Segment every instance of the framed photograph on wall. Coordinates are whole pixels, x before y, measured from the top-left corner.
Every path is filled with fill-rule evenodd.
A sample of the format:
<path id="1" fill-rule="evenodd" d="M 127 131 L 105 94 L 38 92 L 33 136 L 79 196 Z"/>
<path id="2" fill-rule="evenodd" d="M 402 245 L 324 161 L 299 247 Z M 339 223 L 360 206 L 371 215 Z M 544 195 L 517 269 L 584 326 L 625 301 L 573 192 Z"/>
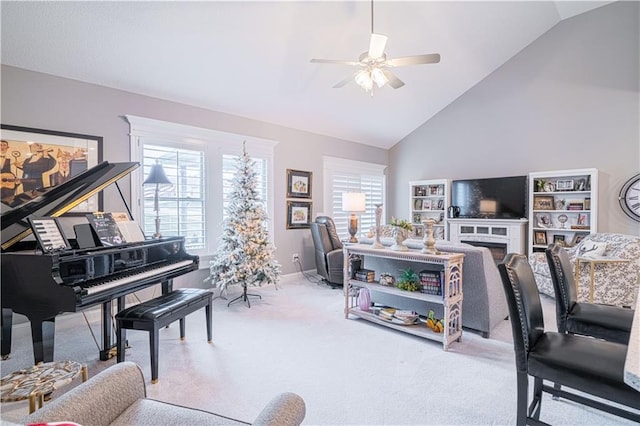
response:
<path id="1" fill-rule="evenodd" d="M 546 246 L 547 244 L 547 238 L 546 231 L 535 231 L 534 233 L 534 237 L 535 245 L 542 245 Z"/>
<path id="2" fill-rule="evenodd" d="M 287 169 L 287 198 L 311 198 L 312 190 L 312 172 L 301 171 L 297 170 Z"/>
<path id="3" fill-rule="evenodd" d="M 287 216 L 286 229 L 304 229 L 310 227 L 312 212 L 312 202 L 308 201 L 287 201 Z"/>
<path id="4" fill-rule="evenodd" d="M 0 197 L 4 209 L 18 208 L 64 182 L 96 165 L 102 161 L 102 137 L 40 129 L 1 124 L 1 152 L 2 160 L 1 169 L 2 185 Z M 70 213 L 83 215 L 88 212 L 102 210 L 102 193 L 100 192 L 72 209 Z"/>

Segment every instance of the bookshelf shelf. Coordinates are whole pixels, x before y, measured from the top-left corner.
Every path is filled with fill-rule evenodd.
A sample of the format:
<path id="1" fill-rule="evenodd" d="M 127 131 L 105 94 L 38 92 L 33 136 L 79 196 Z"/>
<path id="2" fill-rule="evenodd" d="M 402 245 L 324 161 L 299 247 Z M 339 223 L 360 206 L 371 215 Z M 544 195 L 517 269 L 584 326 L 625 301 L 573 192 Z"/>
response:
<path id="1" fill-rule="evenodd" d="M 438 255 L 425 254 L 415 250 L 398 252 L 387 249 L 374 249 L 371 245 L 355 244 L 351 244 L 343 246 L 344 264 L 344 290 L 345 306 L 344 311 L 346 320 L 350 315 L 401 331 L 425 338 L 442 342 L 444 350 L 448 350 L 450 344 L 455 341 L 460 341 L 462 334 L 462 268 L 463 254 L 449 253 Z M 371 292 L 377 292 L 414 300 L 421 302 L 443 306 L 443 314 L 444 329 L 441 333 L 437 333 L 428 328 L 424 323 L 417 323 L 412 325 L 398 324 L 389 321 L 373 313 L 360 309 L 358 302 L 359 288 L 367 288 Z M 425 268 L 434 271 L 439 271 L 443 276 L 441 291 L 443 295 L 438 295 L 401 290 L 393 286 L 382 285 L 377 282 L 368 282 L 351 279 L 350 262 L 355 257 L 359 257 L 361 266 L 373 264 L 378 260 L 395 266 L 399 268 L 409 265 L 418 270 Z M 381 271 L 377 270 L 375 275 L 378 279 Z"/>

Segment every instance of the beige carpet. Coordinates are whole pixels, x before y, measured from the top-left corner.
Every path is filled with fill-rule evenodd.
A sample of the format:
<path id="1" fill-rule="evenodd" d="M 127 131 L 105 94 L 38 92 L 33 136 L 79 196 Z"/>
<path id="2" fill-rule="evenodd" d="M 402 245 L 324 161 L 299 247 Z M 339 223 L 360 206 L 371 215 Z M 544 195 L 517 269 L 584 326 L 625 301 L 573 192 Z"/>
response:
<path id="1" fill-rule="evenodd" d="M 340 290 L 309 282 L 297 275 L 285 277 L 278 290 L 271 286 L 251 290 L 262 295 L 262 300 L 252 301 L 251 308 L 239 303 L 227 308 L 225 300 L 216 299 L 214 314 L 214 344 L 207 344 L 203 310 L 187 317 L 187 341 L 180 341 L 178 322 L 161 332 L 159 383 L 151 386 L 147 333 L 131 331 L 127 335 L 132 346 L 127 352 L 126 359 L 139 363 L 145 372 L 149 397 L 211 411 L 250 422 L 271 397 L 282 391 L 292 391 L 301 395 L 307 403 L 306 425 L 337 425 L 348 424 L 363 425 L 386 424 L 429 425 L 446 424 L 507 425 L 515 423 L 516 383 L 510 324 L 506 321 L 495 329 L 489 340 L 472 333 L 465 333 L 461 342 L 444 352 L 440 343 L 416 337 L 357 319 L 345 320 L 343 315 L 344 299 Z M 72 359 L 88 364 L 90 376 L 115 363 L 115 359 L 99 362 L 97 349 L 82 315 L 76 313 L 61 316 L 57 319 L 55 360 Z M 621 425 L 633 423 L 566 401 L 553 401 L 546 396 L 543 405 L 542 420 L 554 424 L 597 425 Z M 30 331 L 26 323 L 14 327 L 14 347 L 11 358 L 0 363 L 2 374 L 32 365 Z M 15 420 L 27 413 L 27 402 L 2 403 L 2 419 Z M 552 300 L 544 299 L 548 328 L 554 328 Z M 91 311 L 90 318 L 93 328 L 99 337 L 100 330 L 97 312 Z M 231 299 L 241 292 L 235 287 L 228 295 Z M 54 392 L 54 397 L 78 383 L 73 384 Z"/>

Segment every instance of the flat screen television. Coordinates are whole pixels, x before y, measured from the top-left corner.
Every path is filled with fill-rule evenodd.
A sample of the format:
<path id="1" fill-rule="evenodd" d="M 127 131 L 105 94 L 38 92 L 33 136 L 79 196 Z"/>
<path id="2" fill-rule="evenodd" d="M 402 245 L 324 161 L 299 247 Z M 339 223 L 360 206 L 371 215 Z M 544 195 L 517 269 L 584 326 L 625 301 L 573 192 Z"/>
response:
<path id="1" fill-rule="evenodd" d="M 506 177 L 462 180 L 452 180 L 452 196 L 451 205 L 459 208 L 459 217 L 464 218 L 518 219 L 526 217 L 527 181 L 527 176 Z"/>

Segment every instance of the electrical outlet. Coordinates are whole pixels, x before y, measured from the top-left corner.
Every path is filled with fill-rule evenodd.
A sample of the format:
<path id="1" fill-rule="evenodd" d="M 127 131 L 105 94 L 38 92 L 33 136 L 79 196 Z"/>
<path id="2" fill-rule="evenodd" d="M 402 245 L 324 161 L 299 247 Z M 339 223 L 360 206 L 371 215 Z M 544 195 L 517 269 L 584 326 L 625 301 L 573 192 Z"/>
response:
<path id="1" fill-rule="evenodd" d="M 299 255 L 298 253 L 294 253 L 292 256 L 292 262 L 294 263 L 299 262 Z"/>

